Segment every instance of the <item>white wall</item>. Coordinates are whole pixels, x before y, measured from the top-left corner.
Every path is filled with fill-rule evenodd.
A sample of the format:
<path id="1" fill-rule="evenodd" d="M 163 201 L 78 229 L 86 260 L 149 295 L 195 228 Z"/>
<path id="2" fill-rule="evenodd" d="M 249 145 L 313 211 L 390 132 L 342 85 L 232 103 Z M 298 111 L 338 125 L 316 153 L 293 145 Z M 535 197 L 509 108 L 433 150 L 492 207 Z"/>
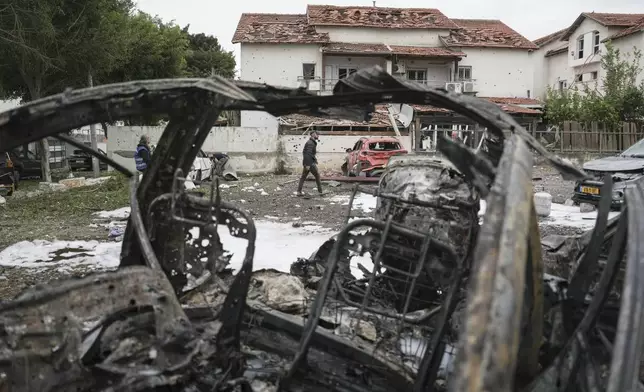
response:
<path id="1" fill-rule="evenodd" d="M 419 29 L 401 29 L 379 28 L 346 27 L 330 26 L 316 26 L 316 31 L 323 33 L 328 33 L 332 42 L 359 43 L 373 43 L 394 45 L 435 47 L 442 46 L 438 36 L 449 36 L 449 30 Z"/>
<path id="2" fill-rule="evenodd" d="M 242 173 L 265 173 L 274 172 L 278 167 L 280 162 L 284 162 L 286 167 L 296 171 L 301 168 L 302 150 L 308 136 L 292 135 L 278 135 L 276 130 L 265 128 L 233 127 L 214 127 L 202 147 L 203 151 L 207 153 L 216 152 L 224 152 L 230 156 L 236 169 Z M 151 144 L 157 144 L 163 132 L 163 127 L 108 127 L 109 136 L 107 147 L 108 156 L 133 171 L 135 170 L 133 155 L 140 136 L 146 134 L 150 136 Z M 320 169 L 339 171 L 346 155 L 345 150 L 353 146 L 359 138 L 371 135 L 343 135 L 322 135 L 318 144 L 317 153 Z M 400 138 L 402 145 L 411 152 L 411 136 L 404 136 Z"/>
<path id="3" fill-rule="evenodd" d="M 465 48 L 460 48 L 468 56 L 459 61 L 459 66 L 472 66 L 472 78 L 476 80 L 478 96 L 489 97 L 526 97 L 530 89 L 530 97 L 534 97 L 534 67 L 532 54 L 526 50 L 499 48 Z"/>
<path id="4" fill-rule="evenodd" d="M 534 98 L 545 99 L 548 86 L 555 88 L 558 86 L 558 77 L 562 80 L 566 80 L 570 83 L 569 78 L 571 74 L 568 65 L 568 48 L 565 52 L 549 57 L 545 57 L 547 52 L 563 48 L 567 48 L 569 42 L 565 41 L 556 40 L 545 45 L 532 53 L 534 68 Z M 551 71 L 551 65 L 557 62 L 557 69 Z"/>
<path id="5" fill-rule="evenodd" d="M 594 55 L 593 48 L 593 32 L 598 30 L 600 37 L 600 52 L 605 51 L 605 45 L 601 41 L 608 37 L 611 34 L 608 28 L 591 19 L 585 18 L 578 28 L 575 30 L 569 38 L 568 67 L 581 67 L 592 62 L 599 62 L 601 58 L 601 55 Z M 584 38 L 584 49 L 583 58 L 578 59 L 577 40 L 582 34 Z M 587 73 L 582 69 L 577 69 L 576 73 Z M 576 52 L 574 56 L 569 53 L 572 51 Z"/>
<path id="6" fill-rule="evenodd" d="M 559 81 L 566 81 L 566 86 L 568 87 L 572 85 L 573 79 L 573 73 L 571 69 L 568 65 L 568 60 L 569 54 L 567 50 L 566 52 L 551 56 L 546 58 L 547 62 L 546 67 L 546 77 L 545 81 L 546 85 L 543 89 L 543 98 L 545 98 L 546 86 L 549 86 L 554 89 L 557 89 L 559 85 Z"/>
<path id="7" fill-rule="evenodd" d="M 620 57 L 624 58 L 625 55 L 630 55 L 632 60 L 632 55 L 635 47 L 640 50 L 644 52 L 644 31 L 639 33 L 635 34 L 618 39 L 613 42 L 614 47 L 620 50 Z M 644 71 L 639 74 L 637 81 L 638 84 L 644 82 Z M 641 59 L 640 66 L 644 68 L 644 59 Z"/>
<path id="8" fill-rule="evenodd" d="M 254 44 L 242 43 L 240 59 L 240 78 L 243 80 L 293 88 L 300 87 L 298 77 L 302 75 L 302 63 L 316 63 L 316 75 L 322 75 L 322 57 L 319 45 L 313 44 L 309 45 L 291 44 L 286 45 L 272 44 Z M 275 117 L 263 112 L 241 112 L 241 125 L 245 127 L 267 127 L 277 129 L 278 123 Z"/>

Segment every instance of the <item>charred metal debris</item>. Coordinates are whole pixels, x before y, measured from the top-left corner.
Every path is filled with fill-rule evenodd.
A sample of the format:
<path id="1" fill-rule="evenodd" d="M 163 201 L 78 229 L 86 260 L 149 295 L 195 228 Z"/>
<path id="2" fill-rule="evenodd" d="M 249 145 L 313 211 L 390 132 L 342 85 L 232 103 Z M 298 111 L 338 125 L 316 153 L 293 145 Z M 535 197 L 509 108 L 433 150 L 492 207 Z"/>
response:
<path id="1" fill-rule="evenodd" d="M 150 169 L 141 180 L 103 155 L 77 145 L 131 177 L 131 215 L 123 243 L 121 266 L 117 271 L 34 287 L 0 306 L 0 383 L 6 391 L 403 391 L 623 391 L 642 390 L 639 374 L 644 331 L 640 300 L 644 297 L 644 255 L 638 241 L 644 236 L 644 184 L 641 180 L 626 189 L 626 204 L 618 217 L 608 222 L 610 196 L 601 202 L 594 231 L 577 238 L 540 238 L 531 187 L 532 150 L 544 156 L 568 179 L 583 179 L 584 173 L 546 151 L 536 140 L 492 103 L 394 78 L 379 68 L 361 70 L 338 83 L 332 96 L 318 96 L 302 91 L 220 79 L 141 81 L 66 92 L 0 114 L 0 151 L 51 136 L 67 139 L 63 132 L 88 124 L 162 113 L 171 118 L 158 144 Z M 375 193 L 379 201 L 373 219 L 351 219 L 351 207 L 345 228 L 310 257 L 293 263 L 291 274 L 252 270 L 256 232 L 252 219 L 234 205 L 222 200 L 215 182 L 208 198 L 184 191 L 184 177 L 221 110 L 262 110 L 277 116 L 292 113 L 360 119 L 365 105 L 376 102 L 428 104 L 453 110 L 487 126 L 490 136 L 478 152 L 449 139 L 440 140 L 439 149 L 452 164 L 412 158 L 389 165 Z M 228 256 L 218 234 L 219 225 L 248 243 L 243 265 L 235 274 L 228 269 Z M 551 258 L 571 266 L 567 277 L 544 276 L 544 260 Z M 486 198 L 487 212 L 481 225 L 477 216 L 480 198 Z M 612 182 L 608 176 L 601 194 L 611 195 Z"/>

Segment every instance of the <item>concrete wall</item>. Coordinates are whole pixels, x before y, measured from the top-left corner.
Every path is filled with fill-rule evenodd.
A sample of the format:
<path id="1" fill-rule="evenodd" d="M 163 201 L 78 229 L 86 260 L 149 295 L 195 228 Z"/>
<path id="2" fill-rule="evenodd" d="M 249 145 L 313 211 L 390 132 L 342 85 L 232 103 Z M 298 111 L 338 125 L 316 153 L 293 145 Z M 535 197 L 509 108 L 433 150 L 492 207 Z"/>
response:
<path id="1" fill-rule="evenodd" d="M 534 98 L 546 99 L 547 87 L 557 88 L 559 80 L 566 81 L 569 86 L 572 79 L 572 73 L 568 66 L 568 61 L 569 51 L 567 50 L 563 53 L 558 54 L 554 56 L 545 57 L 547 52 L 563 48 L 567 48 L 569 42 L 557 40 L 546 45 L 533 52 L 534 76 Z"/>
<path id="2" fill-rule="evenodd" d="M 472 66 L 472 78 L 476 80 L 478 96 L 491 97 L 526 97 L 530 90 L 530 97 L 534 97 L 534 67 L 532 54 L 526 50 L 499 48 L 465 48 L 460 48 L 468 56 L 459 61 L 459 66 Z"/>
<path id="3" fill-rule="evenodd" d="M 281 166 L 291 170 L 297 170 L 301 167 L 302 149 L 308 137 L 304 135 L 279 135 L 276 129 L 251 127 L 214 127 L 202 147 L 205 153 L 221 152 L 227 153 L 232 159 L 235 166 L 240 173 L 267 173 L 276 171 Z M 108 156 L 130 169 L 134 170 L 134 151 L 141 135 L 146 134 L 150 136 L 151 144 L 156 145 L 163 132 L 163 127 L 108 127 L 109 138 L 107 145 L 107 152 Z M 339 170 L 344 160 L 346 148 L 352 147 L 359 138 L 371 135 L 349 135 L 340 133 L 336 135 L 321 135 L 317 150 L 320 169 L 325 170 Z M 411 143 L 410 136 L 404 136 L 400 138 L 403 146 L 411 152 Z"/>
<path id="4" fill-rule="evenodd" d="M 449 35 L 449 30 L 417 29 L 401 29 L 379 28 L 361 28 L 349 27 L 327 26 L 317 26 L 316 31 L 323 33 L 328 33 L 332 42 L 358 43 L 371 43 L 410 46 L 428 46 L 433 47 L 442 46 L 439 37 Z"/>

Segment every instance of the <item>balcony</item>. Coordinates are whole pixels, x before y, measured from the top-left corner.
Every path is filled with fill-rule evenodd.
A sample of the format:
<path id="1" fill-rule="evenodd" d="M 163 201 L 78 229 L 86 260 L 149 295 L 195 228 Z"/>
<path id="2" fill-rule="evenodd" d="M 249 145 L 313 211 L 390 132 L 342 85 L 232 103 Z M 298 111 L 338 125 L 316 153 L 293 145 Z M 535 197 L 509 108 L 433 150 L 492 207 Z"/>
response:
<path id="1" fill-rule="evenodd" d="M 300 76 L 298 80 L 300 87 L 304 87 L 308 90 L 317 92 L 321 95 L 326 95 L 331 94 L 334 87 L 340 79 L 338 78 L 307 78 Z M 460 85 L 460 89 L 459 92 L 467 93 L 468 92 L 476 92 L 476 87 L 475 80 L 459 81 L 454 82 L 434 80 L 414 80 L 414 82 L 420 83 L 432 88 L 446 88 L 447 83 Z"/>

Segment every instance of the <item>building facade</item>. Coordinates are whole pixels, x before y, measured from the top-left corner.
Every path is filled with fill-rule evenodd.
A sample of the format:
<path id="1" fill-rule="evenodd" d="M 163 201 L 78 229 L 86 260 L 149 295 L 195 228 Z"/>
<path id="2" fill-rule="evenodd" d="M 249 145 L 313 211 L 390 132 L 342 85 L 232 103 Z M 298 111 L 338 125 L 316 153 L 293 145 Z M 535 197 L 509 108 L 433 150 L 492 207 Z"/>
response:
<path id="1" fill-rule="evenodd" d="M 436 9 L 426 9 L 309 5 L 305 14 L 292 15 L 278 14 L 242 14 L 232 42 L 241 44 L 241 79 L 294 88 L 304 86 L 321 94 L 330 94 L 337 81 L 362 68 L 379 65 L 393 75 L 433 86 L 484 97 L 528 99 L 534 97 L 534 70 L 533 51 L 539 47 L 499 20 L 451 19 Z M 242 126 L 277 126 L 277 119 L 262 113 L 242 113 Z"/>
<path id="2" fill-rule="evenodd" d="M 534 84 L 538 98 L 545 99 L 548 88 L 559 90 L 576 88 L 582 92 L 586 87 L 602 91 L 602 81 L 605 75 L 601 65 L 602 56 L 607 42 L 611 42 L 620 52 L 622 56 L 632 56 L 635 49 L 644 50 L 644 14 L 631 14 L 597 13 L 582 13 L 569 27 L 534 41 L 539 48 L 535 53 L 535 77 Z M 639 72 L 638 83 L 644 81 L 644 72 Z"/>

